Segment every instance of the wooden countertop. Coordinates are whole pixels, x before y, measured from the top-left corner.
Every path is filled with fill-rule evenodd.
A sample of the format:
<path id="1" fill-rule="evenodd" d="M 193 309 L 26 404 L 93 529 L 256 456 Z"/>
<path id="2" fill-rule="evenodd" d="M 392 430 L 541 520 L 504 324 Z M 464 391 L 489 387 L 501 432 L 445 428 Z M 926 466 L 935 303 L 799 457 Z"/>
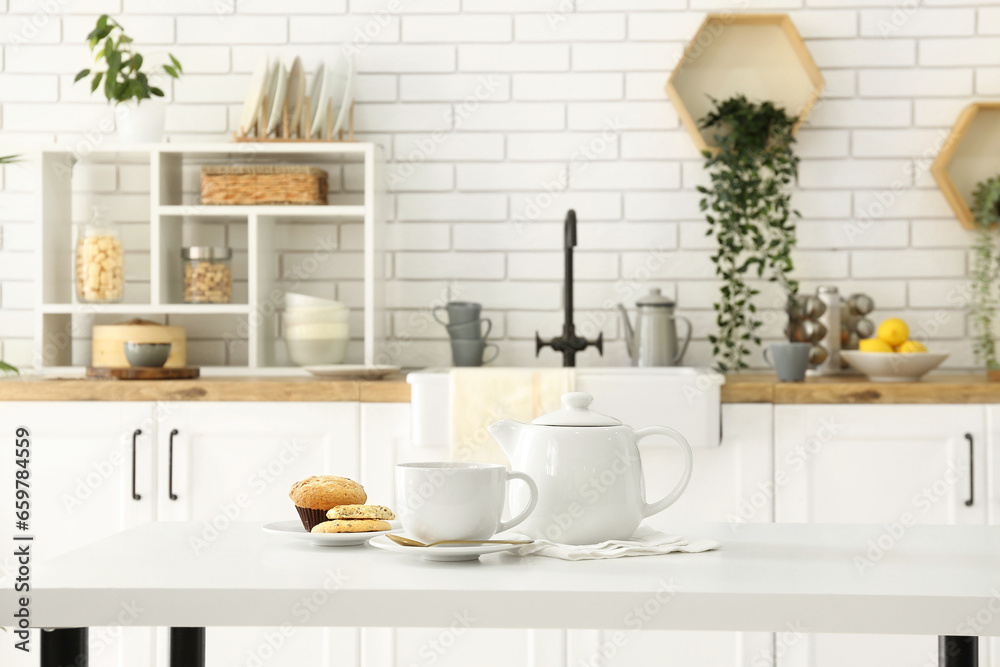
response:
<path id="1" fill-rule="evenodd" d="M 722 389 L 722 403 L 825 404 L 975 404 L 1000 403 L 1000 383 L 988 381 L 986 373 L 975 373 L 932 374 L 917 382 L 891 383 L 872 382 L 859 375 L 807 378 L 805 382 L 782 383 L 772 374 L 740 374 L 728 375 Z"/>
<path id="2" fill-rule="evenodd" d="M 306 377 L 209 377 L 192 380 L 155 381 L 135 381 L 17 377 L 0 379 L 0 401 L 211 401 L 410 402 L 410 387 L 403 374 L 376 381 L 328 380 Z M 773 374 L 736 374 L 728 376 L 721 392 L 722 403 L 825 404 L 975 404 L 1000 403 L 1000 383 L 988 381 L 984 373 L 928 375 L 922 382 L 895 383 L 873 383 L 860 376 L 809 378 L 803 383 L 780 383 Z"/>
<path id="3" fill-rule="evenodd" d="M 61 379 L 34 377 L 0 379 L 0 401 L 270 401 L 339 402 L 410 402 L 410 388 L 402 374 L 375 381 L 357 380 L 327 380 L 310 377 L 208 377 L 191 380 L 160 380 L 156 381 L 136 380 Z"/>

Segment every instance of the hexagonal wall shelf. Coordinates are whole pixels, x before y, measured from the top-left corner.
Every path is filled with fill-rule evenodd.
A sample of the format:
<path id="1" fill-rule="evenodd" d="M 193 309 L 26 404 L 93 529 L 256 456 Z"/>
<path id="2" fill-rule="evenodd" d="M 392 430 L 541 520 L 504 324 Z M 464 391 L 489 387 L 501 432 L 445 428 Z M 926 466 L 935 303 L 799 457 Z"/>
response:
<path id="1" fill-rule="evenodd" d="M 709 96 L 722 100 L 737 94 L 743 94 L 755 101 L 771 101 L 804 120 L 825 85 L 824 79 L 788 14 L 709 14 L 699 28 L 667 82 L 666 90 L 688 132 L 701 151 L 712 147 L 712 140 L 699 129 L 698 122 L 712 107 Z"/>
<path id="2" fill-rule="evenodd" d="M 975 229 L 976 225 L 970 206 L 973 201 L 972 194 L 977 183 L 1000 173 L 1000 102 L 981 102 L 971 104 L 962 111 L 932 165 L 931 173 L 959 221 L 966 228 Z"/>

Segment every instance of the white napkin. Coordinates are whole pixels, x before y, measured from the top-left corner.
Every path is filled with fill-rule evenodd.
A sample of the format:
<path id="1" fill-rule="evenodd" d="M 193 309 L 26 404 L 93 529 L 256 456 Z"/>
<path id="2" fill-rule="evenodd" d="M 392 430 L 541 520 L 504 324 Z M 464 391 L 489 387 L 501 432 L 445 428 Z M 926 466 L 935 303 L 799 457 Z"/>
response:
<path id="1" fill-rule="evenodd" d="M 612 540 L 590 545 L 570 545 L 557 543 L 546 540 L 536 540 L 532 544 L 521 547 L 517 553 L 522 556 L 544 556 L 568 560 L 612 559 L 624 557 L 658 555 L 676 552 L 693 553 L 702 552 L 719 548 L 721 543 L 708 539 L 668 535 L 645 526 L 640 526 L 629 540 Z"/>

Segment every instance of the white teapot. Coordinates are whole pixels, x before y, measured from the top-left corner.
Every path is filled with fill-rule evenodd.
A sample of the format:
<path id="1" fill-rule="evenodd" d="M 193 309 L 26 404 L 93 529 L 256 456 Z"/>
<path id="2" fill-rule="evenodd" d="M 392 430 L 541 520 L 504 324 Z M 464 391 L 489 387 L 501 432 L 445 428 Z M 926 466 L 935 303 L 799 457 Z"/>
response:
<path id="1" fill-rule="evenodd" d="M 507 455 L 514 470 L 525 473 L 535 480 L 538 490 L 537 506 L 517 530 L 531 537 L 567 544 L 592 544 L 608 540 L 629 538 L 643 519 L 663 511 L 680 497 L 690 480 L 693 458 L 690 446 L 681 434 L 670 428 L 658 426 L 635 430 L 616 419 L 590 410 L 593 395 L 573 391 L 562 396 L 563 409 L 542 416 L 527 424 L 507 419 L 491 424 L 488 429 Z M 680 447 L 685 457 L 685 467 L 679 482 L 667 496 L 653 503 L 646 502 L 640 455 L 637 444 L 642 439 L 653 435 L 666 435 Z M 521 488 L 511 489 L 511 512 L 518 513 L 530 500 Z"/>

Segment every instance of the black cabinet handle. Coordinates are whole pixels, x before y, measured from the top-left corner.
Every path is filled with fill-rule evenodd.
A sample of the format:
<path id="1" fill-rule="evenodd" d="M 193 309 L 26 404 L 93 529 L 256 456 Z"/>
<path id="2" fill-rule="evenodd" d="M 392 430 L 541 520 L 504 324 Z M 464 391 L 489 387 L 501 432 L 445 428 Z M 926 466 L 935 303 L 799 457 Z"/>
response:
<path id="1" fill-rule="evenodd" d="M 965 502 L 965 505 L 971 507 L 974 503 L 974 487 L 975 483 L 974 470 L 974 439 L 972 433 L 966 433 L 965 437 L 969 445 L 969 494 L 968 498 Z"/>
<path id="2" fill-rule="evenodd" d="M 133 500 L 137 501 L 141 500 L 141 495 L 136 492 L 136 449 L 137 445 L 136 441 L 138 436 L 142 433 L 141 429 L 135 429 L 132 435 L 132 496 Z"/>
<path id="3" fill-rule="evenodd" d="M 175 501 L 179 498 L 173 491 L 173 463 L 174 437 L 180 433 L 177 428 L 171 430 L 169 438 L 169 450 L 168 454 L 169 458 L 168 465 L 168 492 L 170 500 Z"/>

